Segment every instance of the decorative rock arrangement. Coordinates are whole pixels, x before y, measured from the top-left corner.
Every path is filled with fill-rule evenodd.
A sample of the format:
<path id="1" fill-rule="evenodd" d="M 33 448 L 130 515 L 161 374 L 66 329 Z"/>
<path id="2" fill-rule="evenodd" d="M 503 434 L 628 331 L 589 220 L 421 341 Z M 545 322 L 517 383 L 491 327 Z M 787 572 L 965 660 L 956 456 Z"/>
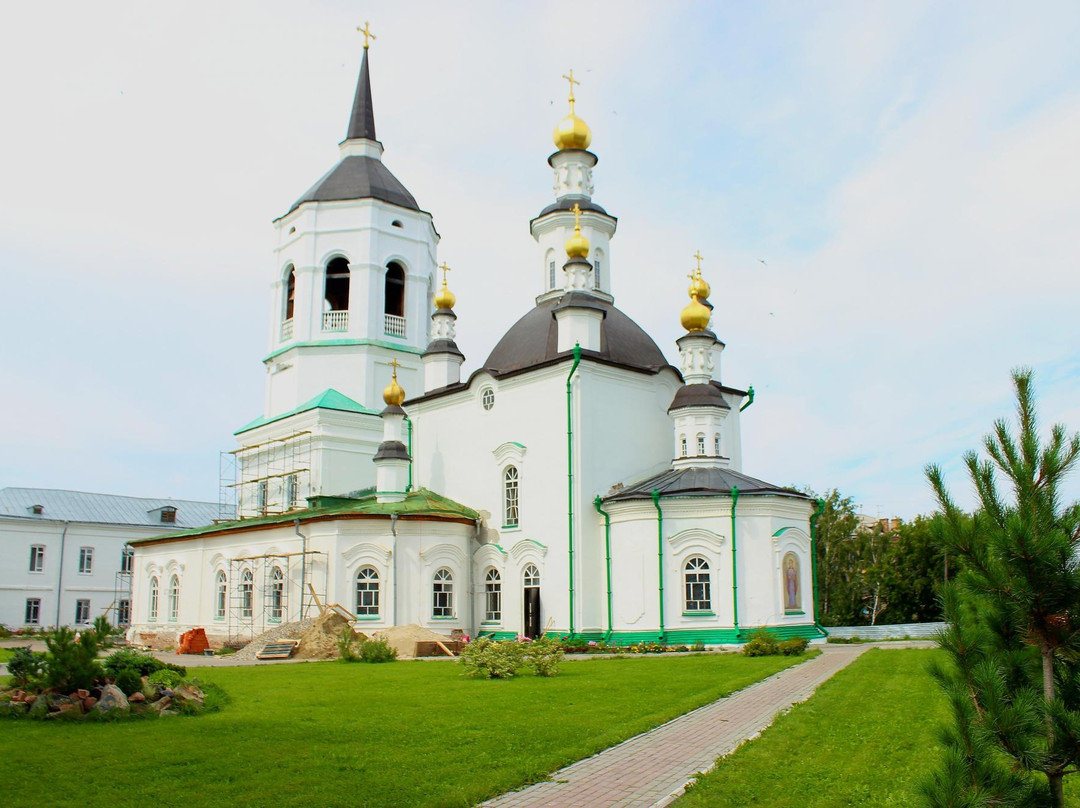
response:
<path id="1" fill-rule="evenodd" d="M 0 717 L 79 720 L 87 717 L 120 716 L 139 714 L 174 715 L 192 708 L 198 709 L 204 706 L 204 693 L 192 684 L 180 684 L 172 689 L 146 682 L 148 677 L 142 677 L 143 687 L 128 698 L 119 687 L 110 683 L 91 690 L 80 689 L 68 695 L 52 692 L 35 693 L 18 689 L 0 689 Z"/>

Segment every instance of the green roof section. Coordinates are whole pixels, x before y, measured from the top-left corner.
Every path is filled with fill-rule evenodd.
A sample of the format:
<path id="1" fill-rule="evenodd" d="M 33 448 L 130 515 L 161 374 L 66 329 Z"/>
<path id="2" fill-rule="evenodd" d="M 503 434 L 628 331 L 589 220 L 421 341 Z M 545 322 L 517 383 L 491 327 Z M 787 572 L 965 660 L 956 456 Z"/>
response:
<path id="1" fill-rule="evenodd" d="M 426 517 L 475 520 L 479 518 L 478 512 L 455 501 L 424 488 L 419 488 L 408 493 L 402 502 L 378 502 L 373 488 L 355 492 L 347 496 L 319 496 L 310 498 L 308 508 L 275 515 L 220 523 L 199 528 L 172 532 L 129 542 L 134 545 L 158 541 L 191 538 L 248 528 L 291 524 L 296 521 L 352 516 L 371 516 Z"/>
<path id="2" fill-rule="evenodd" d="M 261 416 L 245 425 L 236 431 L 233 435 L 238 435 L 251 430 L 289 417 L 297 414 L 315 409 L 323 409 L 379 416 L 378 411 L 367 408 L 341 393 L 331 388 L 318 395 L 288 412 L 269 418 Z"/>

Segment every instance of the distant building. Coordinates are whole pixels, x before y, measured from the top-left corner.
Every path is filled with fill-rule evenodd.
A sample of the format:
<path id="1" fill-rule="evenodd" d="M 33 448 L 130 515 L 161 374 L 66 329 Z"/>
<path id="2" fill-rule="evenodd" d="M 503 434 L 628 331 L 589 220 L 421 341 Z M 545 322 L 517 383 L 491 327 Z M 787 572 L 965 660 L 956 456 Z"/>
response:
<path id="1" fill-rule="evenodd" d="M 205 525 L 219 518 L 219 503 L 107 495 L 61 490 L 11 487 L 0 489 L 0 623 L 8 627 L 69 625 L 78 627 L 89 625 L 98 615 L 106 615 L 111 624 L 125 626 L 131 622 L 130 583 L 133 557 L 129 541 Z"/>

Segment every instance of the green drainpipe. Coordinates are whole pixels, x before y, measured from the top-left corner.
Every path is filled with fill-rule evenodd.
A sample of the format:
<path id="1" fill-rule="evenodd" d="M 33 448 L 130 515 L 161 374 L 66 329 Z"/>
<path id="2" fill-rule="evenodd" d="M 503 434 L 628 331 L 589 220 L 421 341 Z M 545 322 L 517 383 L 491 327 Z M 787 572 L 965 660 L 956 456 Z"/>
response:
<path id="1" fill-rule="evenodd" d="M 660 497 L 659 491 L 654 489 L 651 494 L 653 503 L 657 511 L 658 527 L 658 566 L 659 628 L 659 640 L 663 642 L 665 633 L 664 614 L 664 599 L 663 548 L 663 514 L 659 503 Z"/>
<path id="2" fill-rule="evenodd" d="M 741 412 L 750 407 L 754 403 L 755 393 L 754 389 L 752 385 L 749 385 L 747 392 L 748 400 L 741 406 L 739 411 Z"/>
<path id="3" fill-rule="evenodd" d="M 408 415 L 405 415 L 404 420 L 407 425 L 407 447 L 409 455 L 408 478 L 408 482 L 404 493 L 410 492 L 412 488 L 413 478 L 413 442 L 412 438 L 413 434 L 413 428 L 411 420 Z"/>
<path id="4" fill-rule="evenodd" d="M 731 491 L 731 522 L 732 544 L 732 564 L 733 586 L 733 608 L 734 626 L 737 636 L 739 629 L 737 583 L 737 541 L 736 518 L 736 507 L 739 496 L 739 491 L 737 487 L 733 487 Z"/>
<path id="5" fill-rule="evenodd" d="M 566 384 L 567 406 L 567 458 L 568 504 L 569 584 L 569 633 L 572 638 L 575 634 L 574 609 L 574 540 L 573 499 L 574 495 L 573 478 L 573 441 L 572 418 L 572 391 L 571 380 L 579 365 L 582 352 L 579 342 L 573 349 L 573 363 Z"/>
<path id="6" fill-rule="evenodd" d="M 610 519 L 610 515 L 602 509 L 602 500 L 600 496 L 596 496 L 594 500 L 594 505 L 598 513 L 604 517 L 605 531 L 606 573 L 608 630 L 605 639 L 610 640 L 613 632 L 613 619 L 611 569 Z"/>
<path id="7" fill-rule="evenodd" d="M 822 515 L 826 504 L 824 499 L 819 499 L 815 501 L 816 508 L 810 518 L 811 558 L 813 589 L 813 610 L 815 627 L 824 634 L 827 634 L 819 622 L 817 562 L 817 521 Z"/>

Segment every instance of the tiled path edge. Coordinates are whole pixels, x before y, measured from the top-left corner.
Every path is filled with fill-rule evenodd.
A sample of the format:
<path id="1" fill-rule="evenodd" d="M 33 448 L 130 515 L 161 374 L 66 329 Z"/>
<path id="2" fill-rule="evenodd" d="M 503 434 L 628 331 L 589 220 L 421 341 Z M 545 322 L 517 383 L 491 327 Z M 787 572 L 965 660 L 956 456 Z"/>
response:
<path id="1" fill-rule="evenodd" d="M 669 722 L 556 772 L 551 779 L 483 803 L 484 808 L 524 808 L 528 806 L 556 806 L 560 808 L 599 808 L 603 806 L 665 806 L 674 801 L 697 774 L 711 770 L 718 759 L 733 752 L 739 745 L 759 735 L 779 714 L 810 697 L 818 686 L 865 652 L 870 645 L 826 645 L 818 657 L 778 673 L 737 692 L 681 716 Z"/>

